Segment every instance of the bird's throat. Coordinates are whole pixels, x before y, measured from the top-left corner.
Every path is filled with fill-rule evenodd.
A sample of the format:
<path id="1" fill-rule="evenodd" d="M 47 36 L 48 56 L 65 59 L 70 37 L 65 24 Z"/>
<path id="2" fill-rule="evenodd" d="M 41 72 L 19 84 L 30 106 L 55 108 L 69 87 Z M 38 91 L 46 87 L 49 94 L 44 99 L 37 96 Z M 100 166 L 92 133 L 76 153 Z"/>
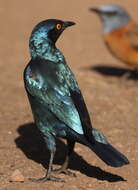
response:
<path id="1" fill-rule="evenodd" d="M 56 62 L 60 62 L 64 61 L 64 57 L 62 53 L 59 49 L 56 48 L 55 44 L 53 44 L 48 40 L 44 40 L 44 41 L 39 43 L 34 41 L 33 40 L 30 44 L 30 51 L 32 59 L 34 59 L 38 57 L 42 59 L 48 60 L 58 63 Z"/>

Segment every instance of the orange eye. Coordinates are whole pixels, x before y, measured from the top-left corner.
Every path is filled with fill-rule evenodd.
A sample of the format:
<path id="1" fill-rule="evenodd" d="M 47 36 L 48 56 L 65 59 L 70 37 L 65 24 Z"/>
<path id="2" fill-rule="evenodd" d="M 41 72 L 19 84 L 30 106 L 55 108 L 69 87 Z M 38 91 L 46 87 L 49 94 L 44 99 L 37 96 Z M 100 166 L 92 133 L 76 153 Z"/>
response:
<path id="1" fill-rule="evenodd" d="M 62 26 L 61 24 L 57 24 L 56 27 L 57 30 L 59 30 L 63 27 Z"/>

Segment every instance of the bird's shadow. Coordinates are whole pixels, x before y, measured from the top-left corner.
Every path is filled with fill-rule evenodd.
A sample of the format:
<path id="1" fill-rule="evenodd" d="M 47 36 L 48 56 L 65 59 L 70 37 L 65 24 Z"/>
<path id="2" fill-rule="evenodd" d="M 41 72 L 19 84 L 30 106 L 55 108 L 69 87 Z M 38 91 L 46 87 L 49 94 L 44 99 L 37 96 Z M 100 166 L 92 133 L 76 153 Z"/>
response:
<path id="1" fill-rule="evenodd" d="M 42 139 L 42 137 L 39 131 L 35 125 L 34 123 L 28 123 L 18 127 L 17 132 L 18 130 L 19 135 L 15 140 L 17 147 L 21 149 L 27 157 L 28 158 L 35 161 L 35 162 L 40 163 L 46 168 L 48 167 L 49 159 L 49 153 Z M 124 178 L 118 175 L 113 174 L 103 170 L 101 168 L 93 166 L 88 163 L 80 156 L 75 152 L 73 152 L 72 158 L 70 162 L 69 167 L 70 169 L 77 170 L 86 175 L 97 179 L 100 180 L 105 180 L 111 182 L 126 181 Z M 59 140 L 57 140 L 57 150 L 54 161 L 54 164 L 62 165 L 64 160 L 65 159 L 66 147 L 63 141 Z"/>
<path id="2" fill-rule="evenodd" d="M 122 77 L 125 75 L 127 76 L 127 79 L 136 80 L 138 80 L 138 72 L 134 70 L 123 68 L 118 67 L 110 66 L 104 64 L 100 64 L 95 66 L 90 67 L 90 70 L 94 71 L 106 76 Z"/>

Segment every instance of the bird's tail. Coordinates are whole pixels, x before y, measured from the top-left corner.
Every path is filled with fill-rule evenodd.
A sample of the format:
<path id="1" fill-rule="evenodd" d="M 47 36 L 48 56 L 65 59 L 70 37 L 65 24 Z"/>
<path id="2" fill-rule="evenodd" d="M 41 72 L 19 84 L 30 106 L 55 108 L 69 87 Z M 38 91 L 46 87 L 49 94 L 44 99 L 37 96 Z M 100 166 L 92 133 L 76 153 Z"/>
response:
<path id="1" fill-rule="evenodd" d="M 109 144 L 107 140 L 102 133 L 95 129 L 93 129 L 93 132 L 92 132 L 95 139 L 95 144 L 89 144 L 89 148 L 93 151 L 94 151 L 96 155 L 108 165 L 112 166 L 113 167 L 120 167 L 124 165 L 129 164 L 129 160 L 121 153 L 115 148 L 111 145 Z"/>

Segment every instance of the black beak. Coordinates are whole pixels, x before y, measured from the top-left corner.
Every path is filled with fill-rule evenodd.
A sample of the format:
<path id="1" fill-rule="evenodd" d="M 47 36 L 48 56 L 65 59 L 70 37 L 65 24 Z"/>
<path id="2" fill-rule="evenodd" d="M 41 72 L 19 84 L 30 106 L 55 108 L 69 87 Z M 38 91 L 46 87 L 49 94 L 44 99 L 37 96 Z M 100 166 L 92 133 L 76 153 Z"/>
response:
<path id="1" fill-rule="evenodd" d="M 76 24 L 76 23 L 69 21 L 65 21 L 64 24 L 65 29 L 67 27 L 69 27 Z"/>
<path id="2" fill-rule="evenodd" d="M 98 14 L 101 13 L 100 9 L 96 8 L 91 8 L 88 10 L 94 12 Z"/>

